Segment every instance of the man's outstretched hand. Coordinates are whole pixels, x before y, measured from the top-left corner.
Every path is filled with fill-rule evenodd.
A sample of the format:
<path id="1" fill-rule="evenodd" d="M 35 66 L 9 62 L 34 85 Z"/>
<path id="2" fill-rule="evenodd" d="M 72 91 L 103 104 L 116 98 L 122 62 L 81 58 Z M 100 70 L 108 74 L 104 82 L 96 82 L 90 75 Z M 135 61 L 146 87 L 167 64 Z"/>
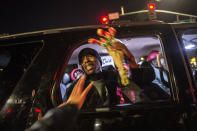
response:
<path id="1" fill-rule="evenodd" d="M 77 83 L 73 89 L 73 90 L 67 102 L 65 102 L 59 105 L 58 108 L 54 108 L 48 111 L 44 116 L 45 117 L 40 116 L 42 115 L 41 113 L 39 114 L 40 120 L 36 121 L 28 130 L 29 131 L 46 131 L 63 130 L 70 130 L 74 129 L 74 127 L 76 120 L 77 114 L 77 109 L 78 109 L 79 110 L 82 106 L 86 98 L 87 94 L 92 87 L 93 86 L 93 82 L 90 83 L 85 90 L 83 90 L 86 77 L 84 74 Z M 76 104 L 77 108 L 74 106 L 71 106 Z M 67 105 L 68 104 L 70 105 Z M 63 108 L 60 108 L 61 107 Z"/>
<path id="2" fill-rule="evenodd" d="M 80 109 L 81 109 L 82 106 L 84 102 L 89 91 L 92 87 L 93 86 L 93 82 L 90 83 L 85 90 L 83 90 L 85 81 L 86 80 L 86 76 L 84 74 L 79 80 L 73 89 L 71 94 L 68 100 L 65 102 L 59 105 L 58 107 L 60 107 L 64 106 L 68 104 L 73 104 L 77 105 L 77 108 Z"/>

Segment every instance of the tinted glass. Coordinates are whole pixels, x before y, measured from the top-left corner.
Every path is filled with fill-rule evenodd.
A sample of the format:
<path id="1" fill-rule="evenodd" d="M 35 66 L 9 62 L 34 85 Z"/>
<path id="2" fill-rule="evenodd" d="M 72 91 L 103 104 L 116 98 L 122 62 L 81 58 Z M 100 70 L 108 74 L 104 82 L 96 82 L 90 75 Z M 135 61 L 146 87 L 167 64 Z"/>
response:
<path id="1" fill-rule="evenodd" d="M 9 97 L 15 87 L 22 76 L 27 70 L 33 59 L 38 52 L 41 47 L 42 47 L 42 43 L 40 42 L 34 42 L 30 43 L 15 44 L 1 45 L 0 48 L 0 103 L 1 109 L 3 105 Z"/>

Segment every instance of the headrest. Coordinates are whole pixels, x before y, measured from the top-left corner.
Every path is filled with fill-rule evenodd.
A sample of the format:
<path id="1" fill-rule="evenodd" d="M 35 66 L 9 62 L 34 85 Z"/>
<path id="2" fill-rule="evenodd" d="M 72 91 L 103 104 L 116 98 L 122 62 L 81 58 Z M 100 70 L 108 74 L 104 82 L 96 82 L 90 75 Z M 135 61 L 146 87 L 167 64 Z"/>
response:
<path id="1" fill-rule="evenodd" d="M 115 70 L 113 66 L 111 65 L 106 66 L 102 67 L 103 72 L 105 70 Z"/>
<path id="2" fill-rule="evenodd" d="M 151 62 L 143 61 L 142 61 L 140 65 L 139 64 L 140 68 L 152 68 L 151 64 L 149 63 Z"/>
<path id="3" fill-rule="evenodd" d="M 142 86 L 148 84 L 153 83 L 151 82 L 155 79 L 155 75 L 154 70 L 152 67 L 146 67 L 144 68 L 131 68 L 132 76 L 132 80 L 137 84 Z"/>
<path id="4" fill-rule="evenodd" d="M 70 77 L 68 73 L 65 73 L 63 77 L 62 82 L 64 84 L 68 83 L 70 81 Z"/>

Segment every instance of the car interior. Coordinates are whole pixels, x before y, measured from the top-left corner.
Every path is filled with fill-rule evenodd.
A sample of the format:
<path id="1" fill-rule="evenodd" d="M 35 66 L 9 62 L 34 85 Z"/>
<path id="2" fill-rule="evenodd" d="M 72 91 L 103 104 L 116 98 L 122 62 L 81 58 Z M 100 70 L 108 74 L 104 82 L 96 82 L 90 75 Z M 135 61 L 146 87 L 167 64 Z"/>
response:
<path id="1" fill-rule="evenodd" d="M 139 64 L 139 68 L 135 69 L 136 68 L 131 68 L 129 69 L 130 75 L 130 79 L 142 89 L 144 94 L 148 97 L 147 102 L 154 102 L 164 100 L 169 100 L 170 98 L 170 89 L 168 77 L 168 72 L 166 66 L 164 67 L 156 67 L 153 70 L 153 66 L 150 61 L 146 61 L 148 56 L 151 51 L 159 51 L 160 55 L 164 56 L 163 53 L 161 46 L 162 42 L 160 41 L 159 37 L 152 35 L 145 35 L 143 36 L 130 37 L 122 38 L 118 38 L 117 40 L 124 44 L 134 56 L 137 63 Z M 84 43 L 84 44 L 75 49 L 72 54 L 63 75 L 62 81 L 60 84 L 60 89 L 63 101 L 66 101 L 65 96 L 66 91 L 73 82 L 81 76 L 84 72 L 78 62 L 78 55 L 80 51 L 84 48 L 90 48 L 94 49 L 98 52 L 101 57 L 102 61 L 102 70 L 114 70 L 118 71 L 115 65 L 112 57 L 108 54 L 106 49 L 103 49 L 100 45 L 96 44 L 94 44 Z M 127 103 L 119 101 L 118 101 L 116 105 L 128 104 L 132 104 L 132 102 L 127 102 Z M 165 62 L 165 57 L 163 57 Z M 166 63 L 162 65 L 167 65 Z M 117 90 L 117 95 L 119 94 Z"/>

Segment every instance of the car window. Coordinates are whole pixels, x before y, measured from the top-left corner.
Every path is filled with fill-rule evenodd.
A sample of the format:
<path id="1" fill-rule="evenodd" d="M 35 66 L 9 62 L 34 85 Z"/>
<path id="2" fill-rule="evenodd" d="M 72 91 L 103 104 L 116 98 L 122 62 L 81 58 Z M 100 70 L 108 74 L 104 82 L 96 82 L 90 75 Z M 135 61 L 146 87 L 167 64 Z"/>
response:
<path id="1" fill-rule="evenodd" d="M 33 59 L 38 52 L 41 47 L 42 47 L 42 43 L 40 42 L 34 42 L 30 43 L 14 44 L 0 45 L 0 104 L 1 108 L 9 97 L 15 87 L 22 76 L 27 70 Z"/>
<path id="2" fill-rule="evenodd" d="M 133 55 L 138 65 L 138 68 L 133 68 L 129 66 L 129 61 L 125 56 L 123 64 L 124 68 L 128 71 L 127 76 L 130 82 L 130 86 L 123 86 L 121 82 L 121 73 L 120 69 L 116 65 L 113 56 L 109 55 L 108 51 L 97 44 L 90 44 L 85 42 L 79 47 L 75 48 L 71 56 L 65 69 L 63 70 L 64 74 L 61 79 L 62 79 L 59 87 L 62 97 L 62 101 L 67 101 L 71 92 L 73 87 L 82 74 L 86 74 L 87 78 L 86 82 L 94 81 L 94 88 L 92 88 L 88 95 L 85 103 L 82 109 L 92 108 L 99 107 L 107 106 L 111 105 L 116 106 L 127 104 L 131 104 L 147 102 L 153 102 L 169 100 L 171 99 L 170 86 L 170 82 L 168 78 L 168 68 L 166 59 L 162 47 L 162 42 L 159 35 L 139 35 L 135 36 L 133 35 L 130 37 L 122 37 L 115 39 L 124 44 L 127 48 Z M 81 59 L 79 53 L 86 48 L 90 48 L 94 50 L 101 56 L 97 59 L 101 59 L 101 75 L 102 76 L 98 75 L 98 79 L 92 79 L 93 76 L 87 74 L 87 70 L 93 68 L 91 64 L 86 66 L 82 66 L 79 59 Z M 85 59 L 83 55 L 83 60 Z"/>
<path id="3" fill-rule="evenodd" d="M 197 81 L 197 30 L 189 30 L 185 31 L 182 35 L 182 41 L 184 49 L 184 51 L 186 54 L 188 60 L 190 64 L 190 68 L 194 77 L 196 83 Z"/>

